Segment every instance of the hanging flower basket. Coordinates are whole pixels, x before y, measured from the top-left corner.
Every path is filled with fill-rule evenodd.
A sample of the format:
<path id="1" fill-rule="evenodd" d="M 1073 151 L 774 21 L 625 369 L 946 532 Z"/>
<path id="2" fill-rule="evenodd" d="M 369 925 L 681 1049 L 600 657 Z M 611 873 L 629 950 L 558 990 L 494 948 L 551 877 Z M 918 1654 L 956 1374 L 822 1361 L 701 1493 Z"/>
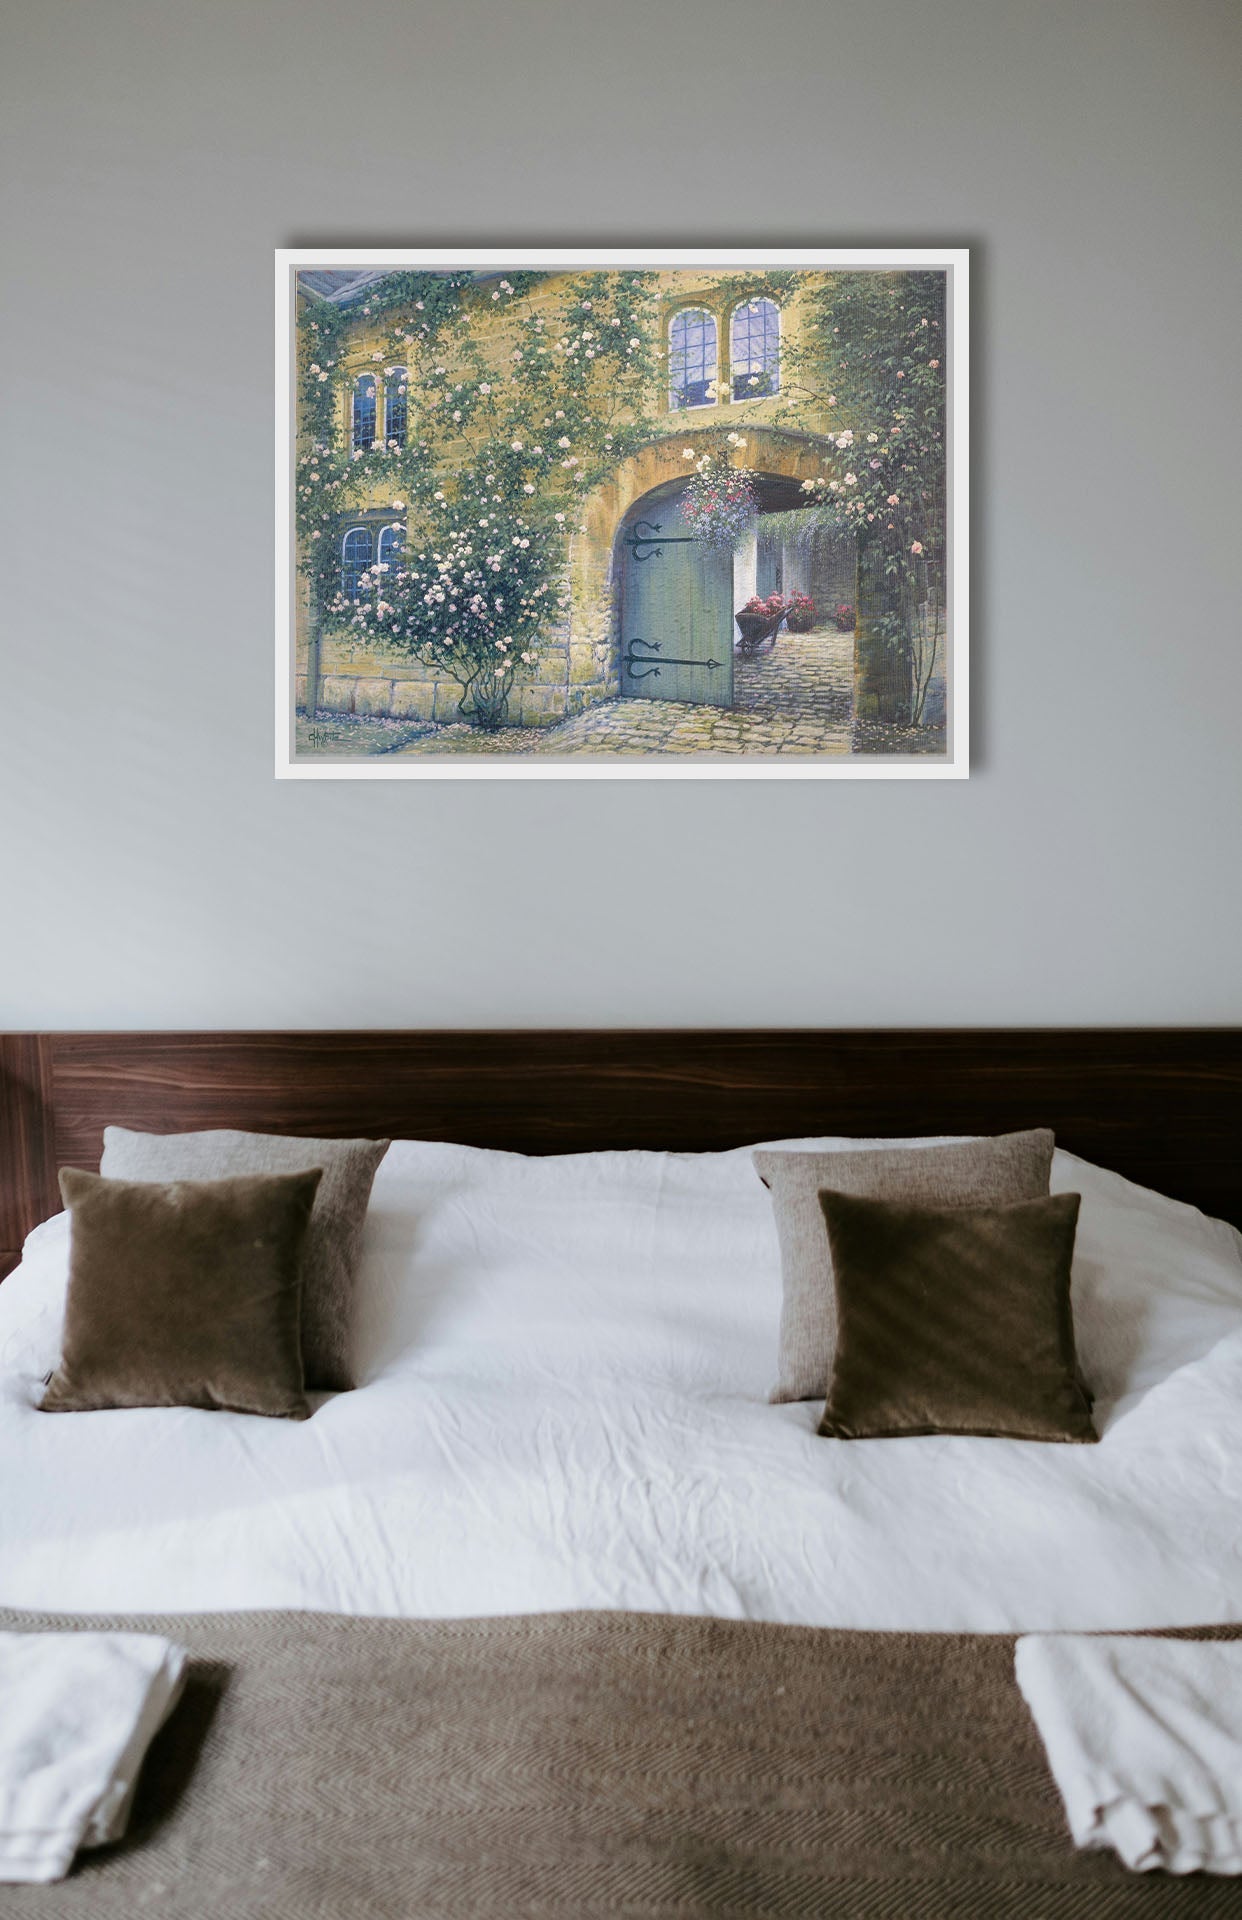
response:
<path id="1" fill-rule="evenodd" d="M 681 502 L 681 514 L 692 536 L 719 551 L 732 552 L 753 524 L 758 512 L 758 498 L 753 479 L 748 469 L 731 468 L 727 453 L 703 454 L 690 478 Z"/>

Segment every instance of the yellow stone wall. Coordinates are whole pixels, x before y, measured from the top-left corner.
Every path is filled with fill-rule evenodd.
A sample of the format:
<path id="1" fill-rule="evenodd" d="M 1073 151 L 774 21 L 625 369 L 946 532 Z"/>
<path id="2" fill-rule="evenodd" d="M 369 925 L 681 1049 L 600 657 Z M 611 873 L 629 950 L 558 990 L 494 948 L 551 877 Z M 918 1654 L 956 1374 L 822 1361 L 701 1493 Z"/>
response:
<path id="1" fill-rule="evenodd" d="M 819 472 L 819 439 L 831 424 L 828 414 L 806 414 L 800 433 L 772 425 L 789 400 L 786 393 L 739 401 L 731 399 L 730 316 L 739 296 L 712 287 L 717 275 L 667 271 L 658 276 L 661 370 L 666 366 L 669 324 L 676 312 L 688 307 L 709 308 L 717 322 L 719 394 L 710 406 L 670 410 L 664 373 L 650 409 L 660 424 L 658 438 L 638 455 L 619 462 L 614 474 L 581 501 L 584 530 L 571 536 L 567 565 L 570 606 L 543 631 L 534 679 L 514 685 L 508 723 L 520 726 L 546 726 L 617 694 L 619 685 L 619 612 L 614 577 L 616 536 L 626 516 L 652 488 L 689 474 L 684 448 L 699 450 L 731 431 L 747 440 L 737 462 L 760 472 L 804 479 Z M 332 711 L 426 719 L 442 723 L 457 719 L 458 686 L 449 677 L 400 655 L 365 651 L 329 630 L 321 644 L 319 705 Z M 351 434 L 353 388 L 359 373 L 376 373 L 377 439 L 384 423 L 384 356 L 391 312 L 377 329 L 362 314 L 347 346 L 336 432 L 346 447 Z M 781 349 L 802 338 L 806 306 L 794 295 L 781 304 Z M 298 703 L 306 700 L 306 596 L 298 596 Z M 552 308 L 569 274 L 555 274 L 523 301 L 527 309 Z M 378 479 L 359 507 L 380 509 L 392 496 Z M 410 435 L 419 431 L 418 394 L 411 382 L 408 397 Z M 494 365 L 501 367 L 503 325 L 498 323 Z"/>

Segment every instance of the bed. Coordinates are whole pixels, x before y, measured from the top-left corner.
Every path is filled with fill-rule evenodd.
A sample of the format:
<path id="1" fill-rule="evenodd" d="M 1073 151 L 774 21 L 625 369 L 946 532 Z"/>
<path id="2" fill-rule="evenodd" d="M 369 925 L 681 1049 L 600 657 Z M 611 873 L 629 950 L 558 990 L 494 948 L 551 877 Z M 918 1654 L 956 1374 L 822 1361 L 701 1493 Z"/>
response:
<path id="1" fill-rule="evenodd" d="M 235 1713 L 258 1721 L 274 1658 L 347 1671 L 391 1699 L 398 1674 L 456 1675 L 445 1700 L 423 1678 L 408 1779 L 455 1780 L 480 1851 L 446 1815 L 400 1838 L 385 1877 L 347 1853 L 359 1890 L 343 1909 L 338 1829 L 326 1912 L 1053 1912 L 1228 1911 L 1228 1886 L 1137 1887 L 1066 1857 L 1028 1730 L 995 1682 L 1008 1637 L 1029 1630 L 1227 1629 L 1242 1621 L 1242 1240 L 1242 1033 L 1230 1032 L 32 1035 L 0 1040 L 6 1139 L 0 1233 L 14 1270 L 0 1289 L 0 1601 L 9 1622 L 149 1616 L 176 1619 L 207 1673 L 233 1668 Z M 842 1444 L 819 1440 L 812 1405 L 769 1405 L 781 1278 L 770 1204 L 749 1157 L 754 1144 L 955 1137 L 1032 1125 L 1056 1128 L 1053 1189 L 1084 1195 L 1074 1273 L 1075 1320 L 1103 1441 L 1094 1449 L 946 1438 Z M 359 1319 L 366 1386 L 317 1401 L 303 1425 L 179 1409 L 46 1418 L 33 1411 L 39 1382 L 56 1358 L 68 1239 L 53 1193 L 56 1165 L 96 1166 L 106 1122 L 160 1132 L 224 1125 L 315 1136 L 392 1137 L 368 1213 Z M 65 1913 L 119 1911 L 195 1845 L 193 1772 L 184 1794 L 110 1861 L 82 1870 L 62 1891 Z M 687 1672 L 699 1699 L 746 1701 L 744 1748 L 769 1757 L 738 1772 L 723 1724 L 675 1785 L 635 1759 L 669 1745 Z M 875 1833 L 895 1832 L 893 1792 L 921 1813 L 889 1847 L 862 1844 L 843 1784 L 894 1752 Z M 228 1708 L 204 1731 L 199 1807 L 235 1820 Z M 895 1702 L 942 1697 L 952 1673 L 959 1776 L 926 1792 L 945 1712 L 900 1713 Z M 229 1882 L 229 1913 L 310 1912 L 304 1862 L 282 1892 Z M 813 1702 L 823 1768 L 791 1760 L 786 1688 Z M 489 1725 L 500 1700 L 511 1764 L 488 1765 L 485 1737 L 445 1757 L 443 1728 Z M 573 1783 L 613 1724 L 625 1791 Z M 1027 1769 L 1022 1793 L 984 1785 L 999 1750 Z M 549 1673 L 562 1676 L 556 1742 L 548 1747 Z M 518 1806 L 539 1845 L 504 1839 Z M 592 1699 L 574 1748 L 572 1703 Z M 391 1768 L 367 1803 L 391 1805 Z M 855 1751 L 839 1739 L 847 1703 Z"/>

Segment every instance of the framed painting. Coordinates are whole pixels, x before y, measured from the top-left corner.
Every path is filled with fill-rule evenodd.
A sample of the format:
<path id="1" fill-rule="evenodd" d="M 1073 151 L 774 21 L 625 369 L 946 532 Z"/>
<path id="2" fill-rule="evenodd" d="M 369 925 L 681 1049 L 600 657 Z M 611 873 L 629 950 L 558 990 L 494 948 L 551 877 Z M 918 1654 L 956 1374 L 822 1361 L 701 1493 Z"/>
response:
<path id="1" fill-rule="evenodd" d="M 277 775 L 302 778 L 964 778 L 968 771 L 967 549 L 968 255 L 962 250 L 788 252 L 287 250 L 277 252 Z"/>

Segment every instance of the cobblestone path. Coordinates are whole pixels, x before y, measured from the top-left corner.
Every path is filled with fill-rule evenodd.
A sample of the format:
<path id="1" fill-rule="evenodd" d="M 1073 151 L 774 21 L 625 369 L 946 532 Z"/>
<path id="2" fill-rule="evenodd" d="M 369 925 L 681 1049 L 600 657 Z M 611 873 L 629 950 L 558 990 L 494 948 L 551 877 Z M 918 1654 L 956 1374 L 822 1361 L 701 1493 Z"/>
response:
<path id="1" fill-rule="evenodd" d="M 489 736 L 465 725 L 444 727 L 394 752 L 396 758 L 452 753 L 516 753 L 524 755 L 623 756 L 665 754 L 849 755 L 853 744 L 852 715 L 853 635 L 825 627 L 804 636 L 781 634 L 772 654 L 758 659 L 735 661 L 735 706 L 727 709 L 656 700 L 620 699 L 596 706 L 577 718 L 546 729 L 505 729 Z"/>

